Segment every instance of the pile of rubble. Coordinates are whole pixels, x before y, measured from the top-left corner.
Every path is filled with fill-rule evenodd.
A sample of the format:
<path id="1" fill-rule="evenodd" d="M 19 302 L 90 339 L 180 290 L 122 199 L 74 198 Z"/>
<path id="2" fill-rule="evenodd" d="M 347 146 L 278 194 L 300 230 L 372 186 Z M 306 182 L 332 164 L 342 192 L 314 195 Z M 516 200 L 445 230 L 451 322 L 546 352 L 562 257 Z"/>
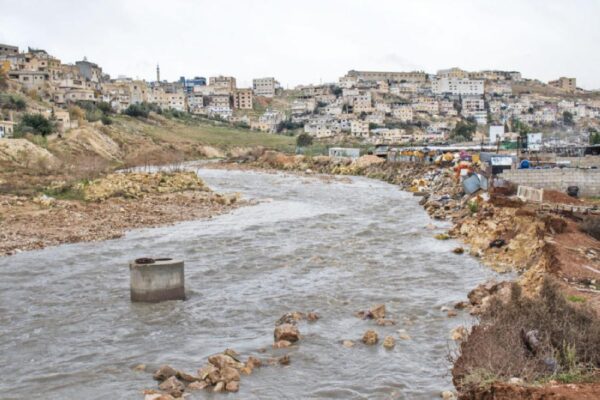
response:
<path id="1" fill-rule="evenodd" d="M 261 359 L 251 356 L 244 362 L 240 361 L 239 354 L 230 349 L 226 349 L 225 351 L 208 357 L 208 363 L 198 370 L 196 375 L 189 374 L 175 369 L 170 366 L 166 365 L 161 366 L 153 375 L 154 379 L 159 381 L 159 390 L 144 390 L 145 400 L 168 400 L 182 397 L 184 393 L 196 390 L 209 389 L 215 392 L 237 392 L 239 389 L 239 383 L 241 378 L 241 374 L 250 375 L 254 369 L 262 365 Z"/>
<path id="2" fill-rule="evenodd" d="M 151 173 L 134 172 L 126 173 L 114 173 L 90 182 L 87 184 L 81 184 L 80 188 L 84 194 L 84 198 L 89 201 L 102 201 L 112 197 L 134 198 L 135 199 L 142 197 L 147 194 L 155 194 L 172 193 L 186 191 L 211 191 L 195 172 L 166 172 L 160 171 Z"/>
<path id="3" fill-rule="evenodd" d="M 229 348 L 222 352 L 208 357 L 208 362 L 197 371 L 196 375 L 177 370 L 168 365 L 161 366 L 153 375 L 154 379 L 160 382 L 158 390 L 152 389 L 144 390 L 145 400 L 171 400 L 183 397 L 186 392 L 205 389 L 214 392 L 238 392 L 242 375 L 251 375 L 254 369 L 266 365 L 290 365 L 290 357 L 286 354 L 282 356 L 263 360 L 253 356 L 249 356 L 244 363 L 238 353 Z M 318 314 L 314 312 L 305 313 L 299 312 L 292 312 L 284 314 L 275 324 L 273 348 L 278 349 L 289 347 L 300 340 L 300 332 L 297 325 L 302 319 L 312 323 L 320 318 Z"/>

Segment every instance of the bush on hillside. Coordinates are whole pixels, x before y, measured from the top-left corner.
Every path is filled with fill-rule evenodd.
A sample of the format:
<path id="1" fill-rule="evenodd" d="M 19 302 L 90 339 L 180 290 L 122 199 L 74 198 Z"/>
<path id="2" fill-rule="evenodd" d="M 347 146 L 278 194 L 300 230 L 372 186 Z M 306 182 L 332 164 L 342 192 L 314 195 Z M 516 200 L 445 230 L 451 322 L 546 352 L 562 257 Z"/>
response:
<path id="1" fill-rule="evenodd" d="M 145 102 L 137 104 L 131 104 L 127 109 L 123 110 L 123 114 L 136 118 L 147 118 L 151 111 L 159 113 L 162 113 L 160 107 L 154 104 L 150 104 Z"/>
<path id="2" fill-rule="evenodd" d="M 32 134 L 44 136 L 48 135 L 52 133 L 56 130 L 56 125 L 50 120 L 44 116 L 40 114 L 25 114 L 20 122 L 17 126 L 16 130 L 18 134 L 32 133 Z"/>
<path id="3" fill-rule="evenodd" d="M 600 320 L 586 304 L 577 304 L 567 299 L 556 283 L 546 278 L 538 297 L 530 298 L 522 295 L 520 286 L 513 284 L 511 297 L 505 304 L 497 299 L 493 299 L 488 309 L 480 318 L 480 324 L 474 328 L 466 341 L 462 343 L 459 356 L 456 360 L 453 371 L 454 384 L 464 392 L 494 381 L 507 381 L 514 376 L 531 383 L 552 379 L 562 381 L 583 381 L 589 378 L 589 372 L 600 367 Z M 532 331 L 537 331 L 538 346 L 530 346 L 531 342 L 524 339 Z"/>
<path id="4" fill-rule="evenodd" d="M 0 94 L 0 108 L 10 110 L 22 111 L 26 109 L 26 103 L 24 99 L 18 96 L 7 94 Z"/>
<path id="5" fill-rule="evenodd" d="M 113 121 L 112 120 L 111 118 L 106 115 L 104 115 L 101 117 L 101 121 L 103 125 L 111 125 Z"/>
<path id="6" fill-rule="evenodd" d="M 306 133 L 302 133 L 296 138 L 296 143 L 298 147 L 305 147 L 310 146 L 313 142 L 313 137 Z"/>

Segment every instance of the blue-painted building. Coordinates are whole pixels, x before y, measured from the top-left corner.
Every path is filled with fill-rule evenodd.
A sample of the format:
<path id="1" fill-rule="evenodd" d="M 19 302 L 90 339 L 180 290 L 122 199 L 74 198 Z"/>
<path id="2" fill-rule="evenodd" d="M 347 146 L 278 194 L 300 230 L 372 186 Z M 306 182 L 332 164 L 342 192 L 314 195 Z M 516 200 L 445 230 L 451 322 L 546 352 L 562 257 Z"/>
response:
<path id="1" fill-rule="evenodd" d="M 206 78 L 202 77 L 195 77 L 192 79 L 187 79 L 184 77 L 180 77 L 179 81 L 182 85 L 183 86 L 186 93 L 189 94 L 193 92 L 193 88 L 197 86 L 206 86 Z"/>

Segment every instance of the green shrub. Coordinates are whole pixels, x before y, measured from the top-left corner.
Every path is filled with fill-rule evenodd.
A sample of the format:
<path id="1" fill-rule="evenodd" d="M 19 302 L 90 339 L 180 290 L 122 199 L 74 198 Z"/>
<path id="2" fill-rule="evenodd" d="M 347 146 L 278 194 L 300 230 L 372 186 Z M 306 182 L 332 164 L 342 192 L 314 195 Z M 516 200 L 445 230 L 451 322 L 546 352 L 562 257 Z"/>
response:
<path id="1" fill-rule="evenodd" d="M 306 133 L 302 133 L 296 138 L 296 143 L 298 147 L 305 147 L 310 146 L 313 142 L 313 137 Z"/>
<path id="2" fill-rule="evenodd" d="M 26 107 L 26 103 L 24 99 L 18 96 L 6 94 L 0 94 L 0 108 L 10 110 L 23 111 Z"/>
<path id="3" fill-rule="evenodd" d="M 16 130 L 19 134 L 32 133 L 32 134 L 45 136 L 52 133 L 56 131 L 56 124 L 47 118 L 40 114 L 24 114 L 21 121 L 17 126 Z"/>
<path id="4" fill-rule="evenodd" d="M 127 108 L 122 113 L 132 117 L 138 118 L 142 117 L 143 118 L 147 118 L 152 110 L 153 111 L 158 113 L 162 113 L 161 109 L 157 105 L 143 102 L 138 104 L 132 104 Z"/>

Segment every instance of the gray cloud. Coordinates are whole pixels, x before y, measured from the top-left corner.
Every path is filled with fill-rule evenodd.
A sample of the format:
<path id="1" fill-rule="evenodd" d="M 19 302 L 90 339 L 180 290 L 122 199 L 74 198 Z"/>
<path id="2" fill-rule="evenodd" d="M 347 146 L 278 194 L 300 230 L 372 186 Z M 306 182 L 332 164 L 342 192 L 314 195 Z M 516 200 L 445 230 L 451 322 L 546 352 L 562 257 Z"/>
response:
<path id="1" fill-rule="evenodd" d="M 296 2 L 285 0 L 241 1 L 225 0 L 216 1 L 154 0 L 54 1 L 0 0 L 0 42 L 44 48 L 65 62 L 73 62 L 85 56 L 101 65 L 110 74 L 153 79 L 156 62 L 160 62 L 162 77 L 173 80 L 180 76 L 234 74 L 241 84 L 249 85 L 253 77 L 275 75 L 284 85 L 335 80 L 349 69 L 423 69 L 429 72 L 452 66 L 474 69 L 492 68 L 521 70 L 525 76 L 547 81 L 562 75 L 577 77 L 579 85 L 588 88 L 600 88 L 599 63 L 600 28 L 596 20 L 600 12 L 600 2 L 581 0 L 506 0 L 501 2 L 460 0 L 378 1 L 341 0 Z"/>

